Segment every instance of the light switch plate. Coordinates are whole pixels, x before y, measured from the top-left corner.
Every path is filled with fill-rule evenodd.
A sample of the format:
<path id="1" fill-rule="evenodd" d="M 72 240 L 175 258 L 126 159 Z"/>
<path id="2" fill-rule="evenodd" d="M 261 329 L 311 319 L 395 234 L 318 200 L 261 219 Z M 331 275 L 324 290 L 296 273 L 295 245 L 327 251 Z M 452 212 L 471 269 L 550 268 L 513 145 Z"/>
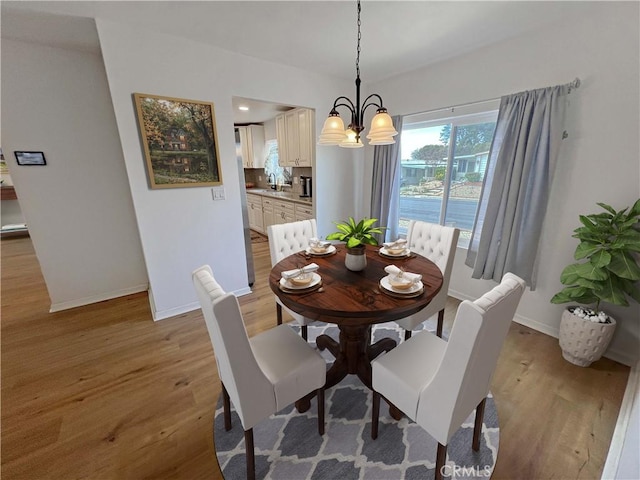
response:
<path id="1" fill-rule="evenodd" d="M 225 191 L 224 187 L 212 187 L 211 191 L 212 193 L 212 199 L 215 201 L 220 200 L 224 200 L 225 198 Z"/>

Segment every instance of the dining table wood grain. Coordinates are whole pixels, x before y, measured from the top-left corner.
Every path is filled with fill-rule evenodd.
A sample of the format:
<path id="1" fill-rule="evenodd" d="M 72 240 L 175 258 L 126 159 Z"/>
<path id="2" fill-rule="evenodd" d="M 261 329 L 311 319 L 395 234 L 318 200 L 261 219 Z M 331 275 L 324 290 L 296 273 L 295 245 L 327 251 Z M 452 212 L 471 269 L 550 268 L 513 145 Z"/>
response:
<path id="1" fill-rule="evenodd" d="M 371 389 L 371 361 L 382 352 L 390 350 L 396 346 L 396 340 L 387 337 L 371 345 L 371 328 L 373 324 L 397 320 L 416 313 L 425 307 L 441 289 L 443 280 L 441 271 L 430 259 L 412 252 L 408 257 L 391 258 L 380 255 L 378 246 L 366 245 L 367 266 L 363 270 L 355 272 L 347 269 L 345 265 L 346 245 L 336 244 L 336 253 L 323 256 L 312 256 L 303 251 L 290 255 L 273 266 L 269 276 L 270 288 L 286 307 L 310 319 L 336 324 L 340 331 L 339 342 L 326 335 L 320 335 L 315 342 L 320 350 L 328 349 L 336 359 L 328 370 L 325 388 L 334 386 L 349 374 L 356 374 L 366 386 Z M 407 298 L 386 294 L 380 284 L 380 280 L 387 275 L 385 268 L 389 265 L 394 265 L 408 272 L 421 274 L 424 287 L 423 293 L 415 297 Z M 281 290 L 279 286 L 282 272 L 302 267 L 315 262 L 319 267 L 317 271 L 321 278 L 322 287 L 299 293 L 290 293 Z M 295 404 L 300 412 L 309 408 L 310 399 L 305 398 Z"/>

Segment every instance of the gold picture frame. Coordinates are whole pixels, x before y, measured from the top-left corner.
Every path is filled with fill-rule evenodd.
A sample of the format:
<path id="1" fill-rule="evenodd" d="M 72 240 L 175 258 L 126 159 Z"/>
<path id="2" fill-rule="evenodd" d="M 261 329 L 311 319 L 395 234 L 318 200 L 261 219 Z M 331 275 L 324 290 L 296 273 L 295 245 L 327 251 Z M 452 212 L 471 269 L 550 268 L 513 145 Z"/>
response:
<path id="1" fill-rule="evenodd" d="M 151 189 L 211 186 L 218 186 L 222 184 L 222 177 L 213 103 L 147 94 L 133 93 L 144 154 L 146 161 L 148 178 Z"/>

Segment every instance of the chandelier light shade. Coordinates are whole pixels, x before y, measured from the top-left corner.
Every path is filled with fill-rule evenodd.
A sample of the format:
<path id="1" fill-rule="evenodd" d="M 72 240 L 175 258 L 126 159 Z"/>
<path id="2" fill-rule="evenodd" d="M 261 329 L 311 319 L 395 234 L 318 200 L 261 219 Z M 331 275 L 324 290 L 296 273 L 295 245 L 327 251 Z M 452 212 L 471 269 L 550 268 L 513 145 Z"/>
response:
<path id="1" fill-rule="evenodd" d="M 318 143 L 321 144 L 335 145 L 341 142 L 347 138 L 343 121 L 337 113 L 334 115 L 330 115 L 325 122 Z"/>
<path id="2" fill-rule="evenodd" d="M 361 83 L 359 63 L 360 55 L 361 25 L 360 15 L 361 11 L 361 1 L 357 0 L 357 26 L 358 30 L 357 43 L 356 72 L 356 103 L 352 102 L 349 98 L 341 96 L 336 99 L 321 132 L 318 142 L 319 145 L 336 145 L 346 148 L 359 148 L 364 146 L 361 139 L 361 133 L 365 130 L 364 123 L 364 116 L 367 108 L 372 106 L 376 107 L 376 115 L 373 117 L 367 138 L 370 145 L 383 145 L 396 143 L 394 137 L 398 133 L 393 126 L 392 120 L 383 104 L 382 98 L 377 94 L 369 95 L 360 106 L 360 87 Z M 336 107 L 346 107 L 351 115 L 350 122 L 346 130 Z"/>

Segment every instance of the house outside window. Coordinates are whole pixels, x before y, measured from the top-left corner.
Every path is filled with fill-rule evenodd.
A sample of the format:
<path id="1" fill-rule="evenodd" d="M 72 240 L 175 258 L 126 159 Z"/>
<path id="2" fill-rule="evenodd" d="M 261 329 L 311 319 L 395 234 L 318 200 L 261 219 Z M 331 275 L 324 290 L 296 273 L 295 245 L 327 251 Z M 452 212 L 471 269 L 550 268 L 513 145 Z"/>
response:
<path id="1" fill-rule="evenodd" d="M 412 115 L 404 117 L 401 139 L 401 160 L 399 172 L 399 217 L 398 231 L 401 236 L 406 235 L 409 221 L 413 219 L 460 228 L 459 247 L 467 248 L 472 232 L 498 113 L 499 100 L 489 102 Z"/>

